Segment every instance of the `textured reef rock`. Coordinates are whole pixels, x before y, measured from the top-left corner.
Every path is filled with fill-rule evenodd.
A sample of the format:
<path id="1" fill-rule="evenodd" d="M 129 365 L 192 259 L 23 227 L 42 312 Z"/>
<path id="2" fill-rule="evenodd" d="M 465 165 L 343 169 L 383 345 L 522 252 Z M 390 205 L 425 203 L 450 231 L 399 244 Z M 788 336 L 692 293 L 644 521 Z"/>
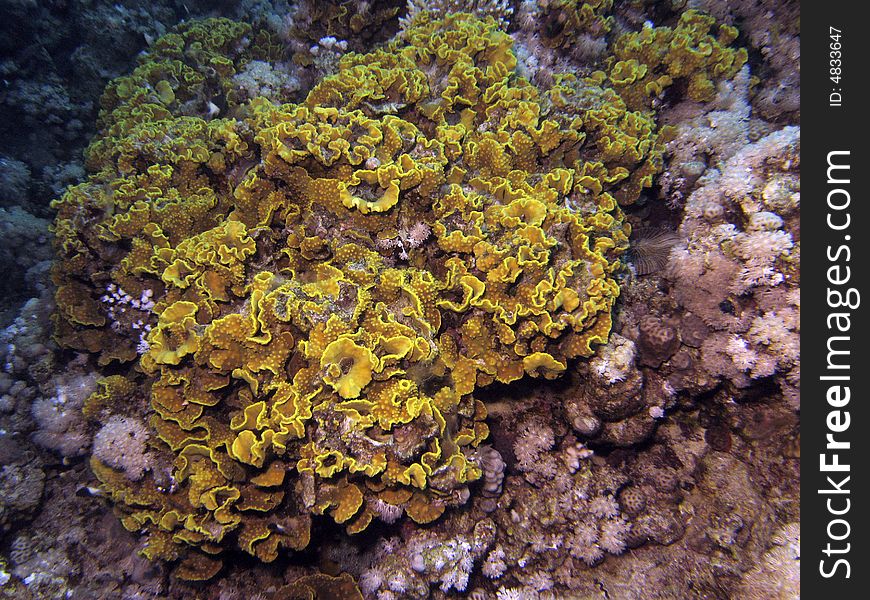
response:
<path id="1" fill-rule="evenodd" d="M 51 251 L 48 232 L 49 221 L 36 217 L 17 206 L 8 209 L 0 208 L 0 268 L 6 275 L 0 285 L 0 294 L 5 300 L 0 306 L 0 318 L 4 322 L 15 303 L 45 291 L 46 285 L 45 279 L 51 264 Z M 0 186 L 11 189 L 4 185 L 0 174 Z"/>

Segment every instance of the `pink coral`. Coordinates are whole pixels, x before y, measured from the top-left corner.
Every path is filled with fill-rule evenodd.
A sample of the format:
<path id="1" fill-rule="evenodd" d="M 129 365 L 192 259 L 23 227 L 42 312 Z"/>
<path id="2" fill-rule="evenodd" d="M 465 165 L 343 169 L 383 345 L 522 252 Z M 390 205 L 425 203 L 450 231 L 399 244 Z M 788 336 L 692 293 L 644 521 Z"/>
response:
<path id="1" fill-rule="evenodd" d="M 143 423 L 137 418 L 116 415 L 109 418 L 94 438 L 93 451 L 94 457 L 113 468 L 123 470 L 128 478 L 135 481 L 141 479 L 145 471 L 151 467 L 151 458 L 147 451 L 148 431 Z"/>

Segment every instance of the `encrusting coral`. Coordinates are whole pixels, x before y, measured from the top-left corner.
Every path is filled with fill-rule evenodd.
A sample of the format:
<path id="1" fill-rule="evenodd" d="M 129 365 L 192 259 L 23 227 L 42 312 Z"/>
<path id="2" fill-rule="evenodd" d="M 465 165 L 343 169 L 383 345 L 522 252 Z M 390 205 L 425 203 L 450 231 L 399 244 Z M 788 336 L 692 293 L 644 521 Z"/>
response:
<path id="1" fill-rule="evenodd" d="M 190 21 L 155 43 L 132 75 L 113 81 L 103 98 L 99 134 L 87 152 L 91 177 L 56 201 L 56 338 L 62 346 L 90 353 L 151 400 L 149 459 L 172 463 L 170 474 L 154 468 L 137 481 L 94 457 L 91 466 L 115 501 L 127 529 L 146 532 L 146 556 L 178 562 L 179 577 L 205 580 L 220 570 L 222 550 L 235 547 L 269 562 L 282 546 L 300 550 L 308 545 L 312 515 L 327 514 L 351 533 L 363 531 L 376 516 L 402 514 L 426 524 L 469 497 L 468 485 L 483 475 L 476 448 L 488 435 L 484 404 L 472 396 L 476 389 L 525 377 L 558 378 L 573 357 L 589 357 L 608 338 L 628 232 L 619 206 L 633 203 L 661 167 L 661 149 L 653 119 L 629 109 L 602 73 L 586 78 L 563 76 L 545 96 L 516 74 L 511 39 L 490 20 L 457 13 L 439 19 L 424 11 L 388 46 L 365 55 L 346 53 L 336 74 L 320 82 L 299 105 L 240 95 L 230 82 L 253 60 L 279 60 L 281 49 L 268 34 L 228 20 Z M 100 401 L 85 403 L 100 420 Z"/>

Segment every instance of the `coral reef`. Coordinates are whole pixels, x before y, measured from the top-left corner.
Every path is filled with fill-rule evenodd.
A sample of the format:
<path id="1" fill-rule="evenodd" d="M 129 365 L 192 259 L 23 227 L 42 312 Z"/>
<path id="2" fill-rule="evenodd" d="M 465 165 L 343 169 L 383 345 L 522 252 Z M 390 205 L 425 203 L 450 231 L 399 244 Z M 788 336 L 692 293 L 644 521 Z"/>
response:
<path id="1" fill-rule="evenodd" d="M 748 67 L 744 67 L 731 81 L 723 81 L 718 84 L 716 99 L 707 103 L 698 103 L 691 100 L 685 100 L 671 107 L 662 114 L 662 121 L 669 126 L 667 130 L 666 156 L 667 166 L 658 180 L 661 198 L 672 208 L 682 208 L 688 196 L 708 167 L 719 168 L 749 142 L 753 132 L 753 124 L 759 121 L 752 119 L 749 98 L 750 77 Z"/>
<path id="2" fill-rule="evenodd" d="M 747 574 L 742 583 L 739 594 L 750 600 L 759 599 L 786 599 L 798 597 L 800 593 L 800 523 L 789 523 L 775 533 L 772 539 L 774 546 L 763 556 L 763 562 Z"/>
<path id="3" fill-rule="evenodd" d="M 589 3 L 576 0 L 524 0 L 518 3 L 517 12 L 513 20 L 516 28 L 512 35 L 516 42 L 519 64 L 518 70 L 539 85 L 550 86 L 555 74 L 571 72 L 589 74 L 594 66 L 603 68 L 607 49 L 607 35 L 611 30 L 613 20 L 610 14 L 613 2 L 609 0 L 598 0 Z"/>
<path id="4" fill-rule="evenodd" d="M 5 270 L 0 355 L 0 598 L 221 598 L 476 599 L 793 597 L 799 586 L 799 127 L 799 97 L 798 4 L 704 0 L 670 3 L 554 0 L 439 2 L 270 0 L 40 3 L 15 0 L 0 8 L 7 37 L 0 101 L 5 137 L 0 146 L 0 256 Z M 51 234 L 57 259 L 48 282 Z M 47 197 L 58 214 L 49 232 Z"/>
<path id="5" fill-rule="evenodd" d="M 525 11 L 534 11 L 534 14 L 523 15 L 525 19 L 536 18 L 541 20 L 540 28 L 543 44 L 549 48 L 565 48 L 578 42 L 582 45 L 584 39 L 605 37 L 612 27 L 613 19 L 609 14 L 613 6 L 612 0 L 595 0 L 591 2 L 582 2 L 575 0 L 544 0 L 533 4 L 527 2 L 523 2 Z"/>
<path id="6" fill-rule="evenodd" d="M 398 30 L 400 11 L 404 8 L 402 0 L 348 2 L 337 0 L 303 0 L 292 5 L 284 16 L 284 37 L 291 39 L 291 47 L 294 51 L 294 60 L 304 64 L 306 60 L 304 42 L 310 45 L 326 38 L 342 41 L 354 50 L 368 49 L 392 36 Z"/>
<path id="7" fill-rule="evenodd" d="M 20 203 L 22 199 L 26 197 L 29 191 L 32 176 L 30 170 L 26 164 L 18 160 L 12 159 L 5 157 L 0 157 L 0 202 L 4 207 Z"/>
<path id="8" fill-rule="evenodd" d="M 0 470 L 0 525 L 0 531 L 4 532 L 11 528 L 12 524 L 32 516 L 41 502 L 45 482 L 44 465 L 37 455 L 30 453 L 19 453 L 17 446 L 11 447 L 11 440 L 3 439 L 0 443 L 7 447 L 0 448 L 4 459 L 3 466 Z"/>
<path id="9" fill-rule="evenodd" d="M 53 394 L 38 397 L 31 403 L 31 412 L 38 429 L 34 434 L 33 439 L 37 444 L 47 449 L 55 451 L 65 458 L 80 456 L 85 454 L 91 442 L 82 412 L 85 399 L 96 389 L 96 376 L 92 374 L 77 375 L 70 377 L 57 377 L 53 380 L 56 386 Z"/>
<path id="10" fill-rule="evenodd" d="M 133 418 L 115 415 L 109 418 L 103 425 L 94 438 L 92 453 L 95 459 L 115 469 L 123 470 L 130 480 L 136 481 L 142 478 L 144 471 L 151 468 L 151 461 L 147 452 L 148 431 L 142 422 Z"/>
<path id="11" fill-rule="evenodd" d="M 161 568 L 136 555 L 136 539 L 122 528 L 116 517 L 106 510 L 105 502 L 81 456 L 90 449 L 92 431 L 82 413 L 83 402 L 96 387 L 96 377 L 81 358 L 61 362 L 51 338 L 50 314 L 54 307 L 47 281 L 43 282 L 44 293 L 24 303 L 13 322 L 0 331 L 3 369 L 0 375 L 0 463 L 0 535 L 4 544 L 0 560 L 0 598 L 45 600 L 69 598 L 72 589 L 76 597 L 145 598 L 163 590 Z"/>

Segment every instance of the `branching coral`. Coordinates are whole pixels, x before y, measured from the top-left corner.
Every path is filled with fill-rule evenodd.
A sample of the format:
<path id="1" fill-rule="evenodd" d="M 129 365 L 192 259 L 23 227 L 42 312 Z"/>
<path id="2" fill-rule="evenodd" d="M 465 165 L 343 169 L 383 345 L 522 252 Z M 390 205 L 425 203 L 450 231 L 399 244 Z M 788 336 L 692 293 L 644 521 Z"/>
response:
<path id="1" fill-rule="evenodd" d="M 687 246 L 673 250 L 670 266 L 678 301 L 701 320 L 706 331 L 701 342 L 701 362 L 712 380 L 722 377 L 743 388 L 752 380 L 779 374 L 777 380 L 786 395 L 796 404 L 798 400 L 799 358 L 799 280 L 800 228 L 798 216 L 800 189 L 798 176 L 800 139 L 798 128 L 788 127 L 747 146 L 727 161 L 721 171 L 712 171 L 701 180 L 701 186 L 689 198 L 681 231 L 688 239 Z"/>
<path id="2" fill-rule="evenodd" d="M 567 458 L 578 446 L 575 436 L 566 428 L 563 415 L 537 414 L 535 408 L 527 408 L 525 413 L 513 413 L 503 425 L 509 427 L 517 445 L 516 468 L 520 474 L 506 477 L 500 503 L 506 510 L 498 511 L 491 516 L 498 526 L 496 539 L 482 559 L 481 573 L 492 582 L 493 589 L 514 590 L 518 597 L 555 598 L 572 596 L 572 591 L 586 585 L 583 574 L 590 567 L 600 564 L 608 554 L 617 555 L 652 540 L 669 543 L 683 526 L 677 520 L 679 495 L 675 482 L 656 483 L 665 449 L 659 447 L 642 459 L 624 454 L 619 468 L 607 460 L 592 459 L 589 451 L 573 465 L 558 459 L 561 454 Z M 536 409 L 551 410 L 552 397 L 526 400 L 526 405 L 539 403 Z M 538 433 L 543 443 L 534 445 L 529 438 Z M 535 460 L 525 460 L 520 454 L 535 453 Z M 630 464 L 643 459 L 645 466 Z M 552 446 L 555 451 L 541 450 Z"/>
<path id="3" fill-rule="evenodd" d="M 361 588 L 366 598 L 403 598 L 407 597 L 422 598 L 429 597 L 429 583 L 437 583 L 441 591 L 446 593 L 452 590 L 464 592 L 468 584 L 470 574 L 475 563 L 491 545 L 495 534 L 495 525 L 488 517 L 478 521 L 466 534 L 447 535 L 437 530 L 415 532 L 406 539 L 395 537 L 381 540 L 368 558 L 371 566 L 363 570 L 359 578 Z"/>

